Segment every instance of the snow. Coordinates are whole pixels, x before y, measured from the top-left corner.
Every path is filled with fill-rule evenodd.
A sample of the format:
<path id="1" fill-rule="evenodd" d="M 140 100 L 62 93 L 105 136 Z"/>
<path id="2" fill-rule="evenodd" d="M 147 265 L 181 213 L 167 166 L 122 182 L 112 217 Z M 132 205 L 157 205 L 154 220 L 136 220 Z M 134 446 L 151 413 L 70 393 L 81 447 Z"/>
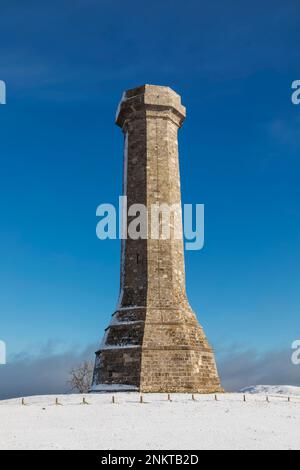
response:
<path id="1" fill-rule="evenodd" d="M 245 388 L 241 390 L 241 393 L 257 394 L 274 395 L 298 396 L 300 396 L 300 387 L 286 386 L 281 386 L 260 385 L 256 386 L 253 386 Z"/>
<path id="2" fill-rule="evenodd" d="M 111 345 L 107 344 L 107 340 L 110 326 L 105 331 L 105 333 L 100 345 L 99 350 L 99 351 L 108 350 L 126 349 L 135 348 L 139 348 L 140 346 L 141 345 L 129 344 L 125 344 Z"/>
<path id="3" fill-rule="evenodd" d="M 131 391 L 136 391 L 137 389 L 137 387 L 131 385 L 121 384 L 98 384 L 96 385 L 92 385 L 91 390 L 92 392 L 109 391 L 114 391 L 112 392 L 120 391 L 124 391 L 124 390 L 128 391 L 133 390 Z"/>
<path id="4" fill-rule="evenodd" d="M 144 395 L 144 403 L 140 403 L 139 393 L 133 392 L 121 392 L 115 394 L 115 404 L 112 403 L 112 393 L 90 394 L 85 397 L 89 405 L 82 405 L 83 395 L 63 395 L 57 396 L 60 406 L 55 405 L 55 396 L 42 396 L 25 398 L 26 406 L 22 406 L 21 399 L 0 402 L 0 449 L 88 449 L 105 450 L 124 449 L 193 450 L 212 449 L 300 449 L 300 404 L 299 389 L 294 389 L 294 394 L 289 402 L 285 397 L 279 394 L 268 403 L 265 394 L 259 393 L 246 395 L 246 404 L 243 400 L 243 394 L 220 394 L 216 402 L 213 395 L 195 395 L 195 402 L 189 394 L 171 394 L 172 402 L 168 401 L 166 394 L 154 394 Z"/>
<path id="5" fill-rule="evenodd" d="M 122 301 L 124 293 L 125 275 L 126 240 L 128 235 L 127 220 L 127 199 L 126 200 L 126 207 L 122 205 L 121 228 L 121 283 L 119 296 L 118 303 L 118 308 L 122 307 Z M 128 175 L 128 138 L 129 140 L 128 132 L 126 132 L 125 137 L 124 147 L 123 178 L 123 198 L 127 198 L 127 190 L 128 183 L 127 179 Z M 124 202 L 124 199 L 121 200 Z"/>
<path id="6" fill-rule="evenodd" d="M 107 338 L 108 336 L 109 328 L 106 328 L 105 332 L 100 345 L 99 350 L 101 350 L 105 347 Z"/>
<path id="7" fill-rule="evenodd" d="M 110 326 L 117 326 L 132 325 L 140 323 L 144 323 L 144 321 L 143 320 L 125 321 L 120 321 L 115 319 L 114 318 L 110 324 Z"/>
<path id="8" fill-rule="evenodd" d="M 126 93 L 127 92 L 123 92 L 121 99 L 117 108 L 115 119 L 117 120 L 118 116 L 119 115 L 121 106 L 124 101 L 126 101 L 127 98 Z"/>
<path id="9" fill-rule="evenodd" d="M 131 305 L 133 306 L 127 307 L 119 307 L 117 311 L 124 311 L 138 309 L 144 309 L 147 307 L 143 306 Z"/>
<path id="10" fill-rule="evenodd" d="M 99 351 L 108 350 L 128 349 L 134 348 L 138 348 L 142 347 L 140 345 L 126 344 L 122 344 L 118 345 L 108 345 L 102 346 L 99 350 Z"/>

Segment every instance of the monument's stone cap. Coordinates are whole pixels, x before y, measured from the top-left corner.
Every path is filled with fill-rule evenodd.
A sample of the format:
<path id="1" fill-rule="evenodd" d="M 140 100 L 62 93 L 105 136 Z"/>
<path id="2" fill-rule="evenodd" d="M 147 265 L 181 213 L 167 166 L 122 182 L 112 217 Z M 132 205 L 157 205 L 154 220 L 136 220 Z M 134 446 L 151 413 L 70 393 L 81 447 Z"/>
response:
<path id="1" fill-rule="evenodd" d="M 139 117 L 147 110 L 161 111 L 171 110 L 177 117 L 179 126 L 181 126 L 186 114 L 186 109 L 182 104 L 180 95 L 179 95 L 169 87 L 163 86 L 150 85 L 146 84 L 124 92 L 116 113 L 116 124 L 123 127 L 126 120 Z"/>

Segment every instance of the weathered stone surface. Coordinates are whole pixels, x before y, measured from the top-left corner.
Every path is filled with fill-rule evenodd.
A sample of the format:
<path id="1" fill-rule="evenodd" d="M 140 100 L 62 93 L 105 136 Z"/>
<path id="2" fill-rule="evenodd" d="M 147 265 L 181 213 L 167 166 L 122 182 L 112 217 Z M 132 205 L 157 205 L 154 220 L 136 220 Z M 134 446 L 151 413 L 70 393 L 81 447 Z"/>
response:
<path id="1" fill-rule="evenodd" d="M 168 240 L 151 238 L 149 233 L 149 239 L 127 240 L 122 242 L 121 284 L 119 304 L 105 335 L 102 345 L 96 355 L 94 383 L 101 390 L 101 384 L 114 386 L 123 385 L 134 386 L 142 392 L 196 392 L 200 393 L 222 391 L 217 371 L 213 352 L 197 319 L 189 304 L 186 294 L 183 240 L 172 237 Z M 154 203 L 181 204 L 181 198 L 177 133 L 185 117 L 185 109 L 181 102 L 180 96 L 168 87 L 145 85 L 126 92 L 118 108 L 116 122 L 122 129 L 125 137 L 123 194 L 128 196 L 128 206 L 137 203 L 150 207 Z M 149 213 L 148 220 L 150 226 L 152 217 Z"/>

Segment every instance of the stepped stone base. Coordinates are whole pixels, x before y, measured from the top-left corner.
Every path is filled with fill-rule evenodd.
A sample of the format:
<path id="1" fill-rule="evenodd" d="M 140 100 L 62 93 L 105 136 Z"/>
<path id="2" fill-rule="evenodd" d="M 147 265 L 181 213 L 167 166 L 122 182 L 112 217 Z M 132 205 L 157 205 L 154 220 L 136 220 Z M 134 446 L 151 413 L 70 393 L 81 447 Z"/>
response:
<path id="1" fill-rule="evenodd" d="M 114 391 L 125 390 L 137 390 L 144 393 L 164 392 L 183 393 L 187 392 L 202 393 L 222 392 L 223 390 L 220 385 L 213 352 L 208 343 L 202 329 L 190 308 L 161 310 L 156 308 L 130 308 L 117 311 L 113 316 L 111 324 L 106 331 L 105 337 L 100 349 L 96 354 L 96 363 L 94 375 L 94 384 L 103 384 L 92 391 Z"/>

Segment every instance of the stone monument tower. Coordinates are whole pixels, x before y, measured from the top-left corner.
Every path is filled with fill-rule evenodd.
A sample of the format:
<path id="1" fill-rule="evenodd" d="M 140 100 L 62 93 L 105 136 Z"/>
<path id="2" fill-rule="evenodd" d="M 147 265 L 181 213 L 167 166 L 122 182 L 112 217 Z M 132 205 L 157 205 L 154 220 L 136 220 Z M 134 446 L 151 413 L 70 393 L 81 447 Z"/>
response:
<path id="1" fill-rule="evenodd" d="M 165 238 L 152 239 L 149 233 L 147 239 L 128 239 L 122 241 L 121 282 L 119 302 L 96 357 L 92 391 L 112 390 L 137 390 L 141 392 L 189 392 L 208 393 L 222 390 L 217 371 L 213 352 L 189 304 L 186 294 L 183 239 Z M 128 197 L 128 208 L 133 204 L 144 204 L 148 208 L 155 204 L 181 205 L 181 198 L 177 135 L 187 113 L 180 97 L 170 87 L 146 85 L 124 92 L 117 111 L 116 122 L 123 132 L 125 140 L 123 193 Z"/>

